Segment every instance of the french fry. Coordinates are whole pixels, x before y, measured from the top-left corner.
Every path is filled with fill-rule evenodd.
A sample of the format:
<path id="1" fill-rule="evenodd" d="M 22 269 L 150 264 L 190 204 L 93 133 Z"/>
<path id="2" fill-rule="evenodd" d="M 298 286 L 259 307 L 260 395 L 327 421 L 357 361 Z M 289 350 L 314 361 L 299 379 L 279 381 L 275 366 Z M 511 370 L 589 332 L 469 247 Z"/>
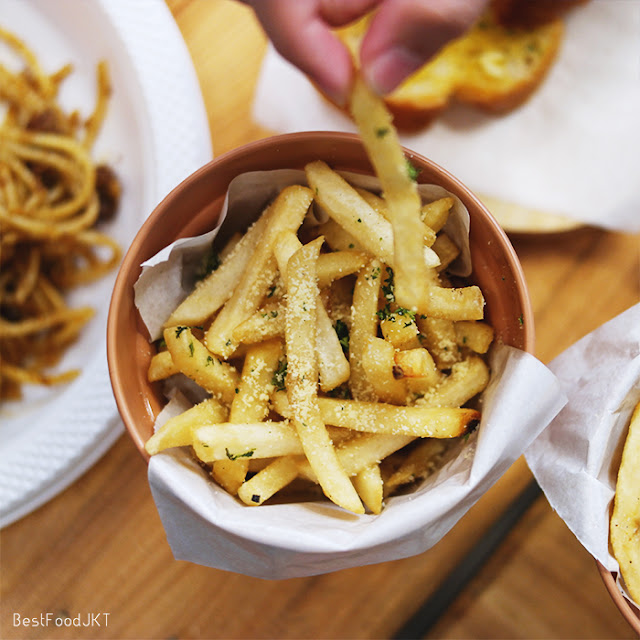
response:
<path id="1" fill-rule="evenodd" d="M 470 356 L 470 357 L 454 364 L 451 369 L 451 373 L 438 384 L 432 388 L 421 398 L 416 401 L 416 405 L 424 406 L 459 407 L 484 390 L 489 381 L 489 369 L 483 359 L 478 356 Z"/>
<path id="2" fill-rule="evenodd" d="M 338 337 L 318 292 L 316 303 L 316 348 L 318 355 L 318 364 L 320 388 L 324 391 L 329 391 L 337 387 L 349 379 L 350 371 L 349 362 L 345 356 Z M 285 232 L 280 235 L 275 249 L 275 253 L 280 272 L 285 282 L 288 282 L 287 267 L 290 257 L 303 246 L 294 233 Z M 321 243 L 322 236 L 315 241 Z"/>
<path id="3" fill-rule="evenodd" d="M 157 430 L 145 444 L 145 449 L 150 456 L 169 448 L 192 445 L 194 431 L 201 425 L 223 422 L 227 417 L 228 412 L 220 402 L 214 398 L 208 398 L 199 403 L 182 413 L 169 419 L 164 425 Z"/>
<path id="4" fill-rule="evenodd" d="M 228 300 L 238 283 L 252 254 L 263 235 L 268 219 L 265 211 L 260 217 L 247 231 L 242 238 L 229 253 L 218 268 L 210 273 L 206 278 L 198 282 L 194 289 L 174 311 L 165 323 L 165 327 L 176 326 L 198 326 L 203 324 Z"/>
<path id="5" fill-rule="evenodd" d="M 292 456 L 284 456 L 275 460 L 270 464 L 244 483 L 238 490 L 238 496 L 246 505 L 255 506 L 262 504 L 280 490 L 292 482 L 298 475 L 299 471 L 298 460 Z"/>
<path id="6" fill-rule="evenodd" d="M 388 220 L 389 220 L 389 213 L 387 203 L 384 198 L 366 189 L 356 188 L 356 190 L 361 197 L 377 212 Z M 426 224 L 423 223 L 423 239 L 424 243 L 427 247 L 431 247 L 434 243 L 436 239 L 436 232 Z"/>
<path id="7" fill-rule="evenodd" d="M 267 304 L 262 307 L 235 328 L 232 333 L 232 338 L 235 343 L 249 345 L 284 336 L 284 315 L 285 317 L 284 305 L 279 301 L 275 301 Z"/>
<path id="8" fill-rule="evenodd" d="M 450 320 L 441 318 L 423 317 L 418 314 L 416 321 L 421 335 L 422 343 L 429 351 L 439 369 L 448 369 L 456 362 L 460 360 L 460 351 L 454 322 Z"/>
<path id="9" fill-rule="evenodd" d="M 351 321 L 351 328 L 349 338 L 349 360 L 351 368 L 351 375 L 349 381 L 349 387 L 354 398 L 366 400 L 375 400 L 376 396 L 371 383 L 365 371 L 363 358 L 370 339 L 376 337 L 378 324 L 377 311 L 381 284 L 382 264 L 376 259 L 372 259 L 368 265 L 358 274 L 353 294 Z"/>
<path id="10" fill-rule="evenodd" d="M 352 115 L 358 127 L 362 140 L 379 179 L 388 209 L 393 231 L 394 261 L 384 261 L 394 268 L 396 276 L 396 298 L 401 305 L 409 309 L 416 310 L 416 304 L 426 297 L 427 265 L 424 258 L 423 225 L 421 217 L 421 201 L 416 184 L 409 174 L 408 163 L 392 122 L 392 117 L 382 99 L 371 91 L 362 78 L 357 77 L 353 87 L 350 106 Z"/>
<path id="11" fill-rule="evenodd" d="M 238 371 L 230 364 L 220 360 L 208 350 L 202 342 L 195 337 L 189 327 L 169 327 L 164 330 L 164 338 L 173 361 L 178 369 L 207 391 L 227 404 L 231 403 L 235 395 L 239 377 Z"/>
<path id="12" fill-rule="evenodd" d="M 206 333 L 205 343 L 212 352 L 225 358 L 229 357 L 239 344 L 233 339 L 233 330 L 257 310 L 276 274 L 276 266 L 273 249 L 280 233 L 287 230 L 296 231 L 300 226 L 313 198 L 311 190 L 298 185 L 293 185 L 282 190 L 272 205 L 267 215 L 266 227 L 246 266 L 232 295 L 219 312 Z"/>
<path id="13" fill-rule="evenodd" d="M 318 286 L 321 290 L 329 286 L 336 280 L 359 272 L 366 264 L 370 257 L 364 252 L 350 251 L 336 251 L 320 255 L 317 262 Z"/>
<path id="14" fill-rule="evenodd" d="M 316 199 L 331 217 L 367 251 L 392 267 L 395 261 L 394 246 L 394 236 L 392 224 L 372 208 L 346 180 L 322 161 L 315 161 L 305 166 L 305 171 L 309 184 L 316 194 Z M 439 265 L 439 259 L 433 250 L 423 245 L 424 225 L 418 220 L 420 227 L 418 238 L 422 263 L 431 267 Z M 400 249 L 404 256 L 405 248 Z"/>
<path id="15" fill-rule="evenodd" d="M 401 486 L 426 478 L 437 469 L 444 454 L 448 449 L 452 441 L 443 439 L 421 439 L 402 461 L 389 477 L 384 479 L 384 496 L 391 494 Z"/>
<path id="16" fill-rule="evenodd" d="M 422 204 L 420 217 L 424 224 L 430 227 L 433 231 L 437 233 L 443 228 L 447 221 L 451 210 L 454 204 L 454 198 L 447 196 L 426 204 Z"/>
<path id="17" fill-rule="evenodd" d="M 420 344 L 418 337 L 419 332 L 414 318 L 415 314 L 402 307 L 394 311 L 384 312 L 384 316 L 380 321 L 380 329 L 385 339 L 389 342 L 397 349 L 409 349 L 418 348 Z"/>
<path id="18" fill-rule="evenodd" d="M 428 286 L 426 298 L 420 301 L 418 308 L 419 313 L 431 317 L 448 319 L 453 321 L 468 320 L 481 320 L 484 316 L 484 298 L 480 288 L 474 285 L 457 288 L 449 288 L 438 286 Z"/>
<path id="19" fill-rule="evenodd" d="M 262 421 L 266 418 L 269 410 L 269 398 L 274 386 L 274 376 L 284 352 L 284 346 L 281 340 L 276 339 L 250 346 L 245 357 L 240 379 L 230 408 L 229 419 L 232 423 L 249 423 Z M 225 457 L 215 458 L 203 457 L 204 453 L 209 451 L 201 441 L 193 445 L 199 458 L 206 462 L 213 461 L 212 474 L 215 480 L 230 493 L 235 494 L 245 479 L 248 469 L 249 456 L 236 452 Z"/>
<path id="20" fill-rule="evenodd" d="M 231 405 L 229 420 L 234 423 L 246 423 L 263 421 L 267 416 L 269 409 L 269 400 L 274 387 L 274 375 L 284 355 L 284 343 L 278 339 L 273 339 L 250 347 L 246 354 L 239 383 Z"/>
<path id="21" fill-rule="evenodd" d="M 339 444 L 336 448 L 336 452 L 341 465 L 349 477 L 353 477 L 365 469 L 401 449 L 415 439 L 411 436 L 383 434 L 362 433 L 357 436 Z M 315 474 L 308 461 L 303 458 L 297 462 L 299 476 L 313 482 L 318 482 Z"/>
<path id="22" fill-rule="evenodd" d="M 394 362 L 397 369 L 396 375 L 400 378 L 421 378 L 432 377 L 434 384 L 439 376 L 438 369 L 431 355 L 427 349 L 423 347 L 394 352 Z"/>
<path id="23" fill-rule="evenodd" d="M 254 459 L 278 457 L 288 455 L 304 455 L 304 450 L 295 428 L 289 421 L 267 421 L 247 423 L 224 422 L 213 424 L 204 424 L 193 431 L 193 447 L 199 459 L 204 462 L 226 461 L 246 464 L 247 470 L 249 460 Z M 345 439 L 344 430 L 330 427 L 327 431 L 332 442 L 340 442 Z"/>
<path id="24" fill-rule="evenodd" d="M 327 425 L 342 427 L 362 432 L 416 437 L 449 438 L 461 436 L 480 419 L 478 410 L 444 406 L 401 406 L 384 403 L 322 397 L 317 399 L 317 404 L 322 421 Z M 283 393 L 276 393 L 273 397 L 274 409 L 286 418 L 292 417 L 292 410 Z"/>
<path id="25" fill-rule="evenodd" d="M 331 218 L 314 229 L 316 233 L 323 236 L 328 246 L 334 251 L 352 251 L 365 252 L 365 248 L 354 236 L 349 233 L 335 220 Z"/>
<path id="26" fill-rule="evenodd" d="M 398 405 L 406 403 L 408 391 L 406 384 L 396 374 L 396 365 L 395 360 L 396 350 L 390 342 L 377 337 L 371 337 L 368 342 L 362 356 L 362 362 L 367 378 L 373 389 L 376 396 L 380 401 Z"/>
<path id="27" fill-rule="evenodd" d="M 318 379 L 318 367 L 314 348 L 316 337 L 316 304 L 318 297 L 317 279 L 315 266 L 322 240 L 320 239 L 303 246 L 289 260 L 287 266 L 287 308 L 285 332 L 288 366 L 287 377 L 287 394 L 291 409 L 291 418 L 299 436 L 306 456 L 313 469 L 324 492 L 335 503 L 354 513 L 362 513 L 364 508 L 351 482 L 341 466 L 319 410 L 317 393 Z"/>
<path id="28" fill-rule="evenodd" d="M 610 522 L 610 538 L 613 554 L 618 562 L 623 579 L 629 593 L 636 603 L 640 603 L 640 530 L 638 524 L 640 520 L 640 485 L 637 467 L 640 456 L 640 404 L 638 404 L 632 414 L 627 433 L 617 477 L 613 510 Z"/>
<path id="29" fill-rule="evenodd" d="M 150 362 L 147 374 L 147 378 L 149 382 L 153 382 L 165 379 L 179 372 L 179 370 L 172 361 L 171 354 L 167 351 L 160 351 L 153 356 Z"/>
<path id="30" fill-rule="evenodd" d="M 492 327 L 484 322 L 464 321 L 454 323 L 454 329 L 458 345 L 463 348 L 467 348 L 478 354 L 483 354 L 487 353 L 494 337 L 494 331 Z"/>
<path id="31" fill-rule="evenodd" d="M 442 233 L 437 236 L 432 245 L 432 248 L 438 256 L 440 263 L 437 268 L 438 271 L 443 271 L 460 255 L 460 249 L 446 233 Z"/>
<path id="32" fill-rule="evenodd" d="M 353 483 L 355 488 L 366 507 L 374 514 L 380 514 L 382 510 L 383 492 L 383 482 L 380 470 L 380 467 L 378 463 L 367 466 L 353 477 Z"/>

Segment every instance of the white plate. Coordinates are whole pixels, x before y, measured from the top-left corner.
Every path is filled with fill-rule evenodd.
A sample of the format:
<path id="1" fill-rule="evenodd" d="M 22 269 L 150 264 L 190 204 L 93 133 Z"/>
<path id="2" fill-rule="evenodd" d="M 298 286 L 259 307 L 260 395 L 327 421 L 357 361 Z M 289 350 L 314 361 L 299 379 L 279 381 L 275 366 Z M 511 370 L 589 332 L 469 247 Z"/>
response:
<path id="1" fill-rule="evenodd" d="M 94 149 L 94 156 L 114 167 L 123 184 L 123 196 L 118 214 L 108 231 L 126 249 L 145 218 L 173 187 L 212 158 L 210 134 L 202 97 L 189 54 L 177 26 L 164 2 L 157 0 L 89 0 L 1 0 L 0 23 L 24 39 L 35 51 L 44 69 L 50 72 L 70 61 L 75 70 L 63 85 L 61 100 L 65 106 L 78 108 L 87 116 L 95 101 L 95 65 L 101 58 L 109 61 L 114 93 L 105 125 Z M 98 311 L 79 341 L 68 352 L 60 368 L 79 366 L 83 372 L 71 385 L 53 389 L 27 388 L 23 401 L 6 403 L 0 409 L 0 527 L 8 525 L 51 499 L 93 465 L 110 447 L 123 430 L 112 395 L 106 359 L 105 332 L 110 296 L 116 273 L 98 282 L 72 292 L 71 305 L 91 304 Z M 0 48 L 0 60 L 7 64 L 16 64 L 5 48 Z"/>

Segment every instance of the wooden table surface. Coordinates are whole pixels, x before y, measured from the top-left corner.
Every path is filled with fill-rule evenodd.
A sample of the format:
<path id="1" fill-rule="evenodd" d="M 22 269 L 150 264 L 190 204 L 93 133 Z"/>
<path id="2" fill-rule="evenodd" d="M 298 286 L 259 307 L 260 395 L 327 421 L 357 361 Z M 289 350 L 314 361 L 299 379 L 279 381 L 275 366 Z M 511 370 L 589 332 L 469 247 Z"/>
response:
<path id="1" fill-rule="evenodd" d="M 128 436 L 123 436 L 96 465 L 57 498 L 2 531 L 1 638 L 392 638 L 476 544 L 533 478 L 521 458 L 435 548 L 413 558 L 308 578 L 268 582 L 173 560 L 148 487 L 145 465 Z M 610 601 L 591 558 L 541 496 L 535 501 L 482 568 L 446 608 L 426 637 L 541 638 L 633 638 L 633 632 Z M 537 335 L 537 356 L 546 363 L 583 336 L 640 300 L 640 237 L 585 228 L 552 237 L 514 237 L 513 242 L 522 263 L 533 302 Z M 167 0 L 192 54 L 204 96 L 216 155 L 270 134 L 253 123 L 250 114 L 253 91 L 267 42 L 249 9 L 230 0 Z M 61 624 L 35 627 L 14 626 L 15 616 L 39 618 L 49 613 Z M 90 620 L 94 622 L 88 627 L 73 627 L 73 622 Z"/>

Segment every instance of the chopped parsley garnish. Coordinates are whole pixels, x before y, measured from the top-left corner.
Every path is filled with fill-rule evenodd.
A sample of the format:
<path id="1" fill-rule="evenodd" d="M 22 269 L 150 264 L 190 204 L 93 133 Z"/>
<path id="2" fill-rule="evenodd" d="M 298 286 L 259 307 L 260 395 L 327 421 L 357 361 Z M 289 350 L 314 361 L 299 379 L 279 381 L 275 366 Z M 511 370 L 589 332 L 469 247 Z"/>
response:
<path id="1" fill-rule="evenodd" d="M 407 170 L 408 175 L 411 180 L 416 181 L 421 171 L 414 166 L 408 158 L 405 158 L 406 162 Z"/>
<path id="2" fill-rule="evenodd" d="M 194 344 L 191 340 L 189 343 L 190 358 L 194 356 L 194 348 L 195 350 Z"/>
<path id="3" fill-rule="evenodd" d="M 221 261 L 219 254 L 212 246 L 209 251 L 204 255 L 197 274 L 199 279 L 203 279 L 211 273 L 219 268 Z"/>
<path id="4" fill-rule="evenodd" d="M 189 328 L 185 326 L 177 326 L 175 330 L 175 334 L 176 338 L 179 338 L 183 331 L 187 330 Z"/>
<path id="5" fill-rule="evenodd" d="M 375 130 L 375 134 L 377 138 L 382 138 L 388 134 L 390 130 L 389 127 L 380 127 Z"/>
<path id="6" fill-rule="evenodd" d="M 341 320 L 337 320 L 334 328 L 335 330 L 344 353 L 348 355 L 349 347 L 349 332 L 348 327 L 345 322 Z"/>
<path id="7" fill-rule="evenodd" d="M 387 272 L 388 274 L 383 283 L 381 287 L 382 292 L 385 299 L 389 302 L 395 302 L 394 283 L 394 276 L 392 268 L 387 268 Z"/>
<path id="8" fill-rule="evenodd" d="M 229 448 L 225 448 L 225 452 L 228 459 L 234 461 L 232 460 L 236 460 L 240 458 L 248 458 L 252 457 L 255 451 L 255 448 L 252 449 L 245 452 L 241 454 L 233 454 L 227 449 Z"/>
<path id="9" fill-rule="evenodd" d="M 279 363 L 277 368 L 273 375 L 271 383 L 274 385 L 275 390 L 280 391 L 285 390 L 285 381 L 287 373 L 287 368 L 288 364 L 285 358 L 279 362 Z"/>

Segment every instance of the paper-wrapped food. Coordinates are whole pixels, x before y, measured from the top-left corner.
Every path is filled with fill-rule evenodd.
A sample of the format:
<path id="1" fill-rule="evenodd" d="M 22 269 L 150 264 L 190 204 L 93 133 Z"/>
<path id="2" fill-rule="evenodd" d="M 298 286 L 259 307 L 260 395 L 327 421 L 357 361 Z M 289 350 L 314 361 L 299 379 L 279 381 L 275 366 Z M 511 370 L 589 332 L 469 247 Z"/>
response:
<path id="1" fill-rule="evenodd" d="M 478 325 L 477 304 L 459 318 L 459 337 L 431 348 L 430 370 L 424 363 L 428 327 L 417 329 L 427 314 L 399 306 L 394 297 L 392 259 L 371 243 L 388 246 L 388 225 L 376 206 L 377 181 L 365 175 L 346 175 L 356 211 L 337 234 L 332 232 L 331 201 L 318 196 L 326 184 L 308 171 L 277 171 L 242 174 L 231 183 L 220 227 L 201 237 L 178 241 L 144 264 L 136 289 L 136 305 L 153 341 L 163 338 L 190 366 L 198 360 L 204 375 L 172 375 L 164 382 L 169 402 L 158 418 L 153 447 L 163 440 L 163 430 L 173 419 L 172 444 L 187 445 L 163 449 L 149 460 L 149 482 L 175 558 L 259 577 L 275 579 L 316 574 L 415 555 L 433 546 L 526 449 L 566 402 L 554 376 L 532 355 L 496 340 L 487 354 L 473 354 L 478 333 L 462 331 L 466 325 Z M 253 321 L 244 335 L 261 335 L 263 348 L 255 350 L 224 319 L 242 306 L 235 298 L 242 285 L 225 292 L 222 310 L 199 326 L 184 301 L 215 236 L 229 259 L 240 247 L 263 293 L 256 294 L 253 285 L 244 291 L 246 322 Z M 471 273 L 468 211 L 456 196 L 435 185 L 418 185 L 424 206 L 446 200 L 449 212 L 441 234 L 424 243 L 440 285 L 474 298 L 477 287 L 463 281 Z M 263 261 L 248 258 L 273 242 L 272 227 L 256 228 L 256 220 L 275 196 L 286 191 L 301 199 L 294 228 L 280 229 L 273 256 Z M 449 407 L 432 388 L 444 389 L 459 377 L 474 376 L 473 361 L 490 376 Z M 325 347 L 317 359 L 304 353 L 320 343 L 320 319 L 326 313 L 340 353 Z M 362 468 L 360 443 L 388 444 L 389 459 L 373 458 Z M 350 276 L 330 274 L 337 252 L 351 257 Z M 195 430 L 181 422 L 192 404 L 208 423 Z M 213 367 L 225 381 L 215 394 L 201 392 Z M 407 446 L 432 463 L 418 465 L 419 478 L 411 478 Z M 450 412 L 468 416 L 451 432 L 445 418 Z M 313 483 L 301 483 L 305 493 L 295 493 L 301 478 L 320 482 L 323 492 L 308 493 Z M 348 478 L 346 487 L 329 474 L 336 462 Z M 255 242 L 247 248 L 247 233 L 236 243 L 235 233 L 251 226 Z M 272 481 L 289 488 L 265 502 Z M 442 420 L 427 421 L 414 415 L 435 408 Z M 320 162 L 311 164 L 334 181 L 337 175 Z M 397 489 L 392 479 L 399 468 L 405 470 Z M 319 291 L 317 281 L 342 283 Z M 323 369 L 322 358 L 332 354 L 331 365 Z M 299 184 L 303 195 L 284 189 Z M 380 373 L 367 379 L 362 368 Z M 367 224 L 369 233 L 357 233 L 360 224 Z M 325 242 L 334 251 L 318 253 Z M 458 408 L 474 397 L 473 407 Z M 323 205 L 309 208 L 312 198 Z M 379 425 L 394 423 L 391 432 Z"/>

